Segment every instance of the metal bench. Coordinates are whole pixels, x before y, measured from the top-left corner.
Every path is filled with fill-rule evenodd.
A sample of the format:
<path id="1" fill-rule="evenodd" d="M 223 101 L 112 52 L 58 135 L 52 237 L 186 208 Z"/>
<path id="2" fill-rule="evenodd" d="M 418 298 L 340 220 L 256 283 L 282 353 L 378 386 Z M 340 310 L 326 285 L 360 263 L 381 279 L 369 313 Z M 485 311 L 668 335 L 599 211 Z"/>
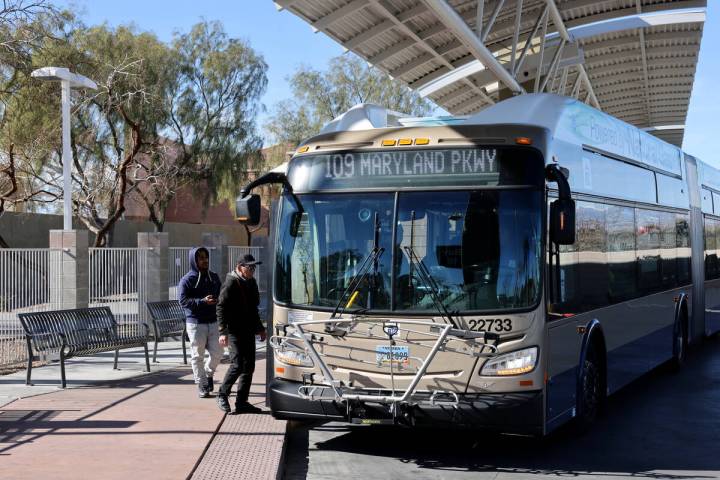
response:
<path id="1" fill-rule="evenodd" d="M 183 360 L 184 364 L 187 364 L 186 344 L 186 323 L 184 311 L 177 300 L 166 301 L 148 302 L 146 304 L 151 315 L 153 322 L 154 339 L 153 362 L 157 362 L 157 351 L 159 341 L 164 338 L 180 336 L 182 338 Z"/>
<path id="2" fill-rule="evenodd" d="M 115 352 L 113 369 L 117 369 L 120 348 L 144 347 L 146 368 L 150 372 L 150 365 L 147 345 L 148 335 L 148 327 L 146 323 L 117 324 L 109 306 L 79 309 L 23 313 L 18 314 L 21 323 L 26 336 L 28 351 L 27 373 L 26 384 L 31 386 L 31 379 L 33 352 L 59 353 L 60 359 L 62 388 L 66 388 L 65 361 L 68 358 L 110 351 Z"/>

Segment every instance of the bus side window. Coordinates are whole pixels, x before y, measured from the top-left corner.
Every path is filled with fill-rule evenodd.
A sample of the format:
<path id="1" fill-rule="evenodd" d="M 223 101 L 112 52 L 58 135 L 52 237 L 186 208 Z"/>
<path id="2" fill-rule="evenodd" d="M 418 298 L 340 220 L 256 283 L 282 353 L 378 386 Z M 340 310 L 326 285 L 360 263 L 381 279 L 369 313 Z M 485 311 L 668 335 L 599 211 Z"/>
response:
<path id="1" fill-rule="evenodd" d="M 638 285 L 641 293 L 646 294 L 660 290 L 660 256 L 659 252 L 660 246 L 660 216 L 659 212 L 640 209 L 636 209 L 636 223 L 638 274 Z"/>
<path id="2" fill-rule="evenodd" d="M 660 212 L 660 246 L 661 268 L 661 282 L 663 289 L 673 288 L 677 286 L 677 266 L 676 261 L 677 257 L 676 224 L 675 214 L 667 212 Z"/>
<path id="3" fill-rule="evenodd" d="M 686 214 L 676 214 L 676 235 L 677 257 L 677 273 L 679 285 L 687 285 L 691 280 L 691 275 L 690 270 L 691 266 L 690 253 L 689 224 L 689 216 Z"/>
<path id="4" fill-rule="evenodd" d="M 580 291 L 580 311 L 586 311 L 605 306 L 609 304 L 608 293 L 608 285 L 609 275 L 607 257 L 607 250 L 606 205 L 598 203 L 577 202 L 577 235 L 579 271 L 578 276 Z"/>
<path id="5" fill-rule="evenodd" d="M 609 295 L 611 304 L 635 298 L 637 294 L 636 265 L 635 251 L 636 247 L 635 228 L 635 213 L 634 208 L 608 205 L 607 210 L 607 229 L 609 273 Z"/>
<path id="6" fill-rule="evenodd" d="M 705 279 L 710 280 L 718 278 L 718 265 L 716 233 L 717 229 L 717 221 L 705 217 Z"/>

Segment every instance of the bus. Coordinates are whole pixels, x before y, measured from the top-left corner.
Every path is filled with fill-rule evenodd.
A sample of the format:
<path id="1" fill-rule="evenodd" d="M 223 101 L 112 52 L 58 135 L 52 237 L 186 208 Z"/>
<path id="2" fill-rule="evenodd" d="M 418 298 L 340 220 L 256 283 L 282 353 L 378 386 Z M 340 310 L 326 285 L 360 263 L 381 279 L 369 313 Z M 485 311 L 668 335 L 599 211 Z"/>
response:
<path id="1" fill-rule="evenodd" d="M 720 329 L 720 172 L 654 136 L 573 99 L 551 94 L 528 94 L 505 100 L 469 117 L 410 118 L 371 104 L 353 107 L 299 147 L 283 172 L 273 171 L 245 186 L 236 204 L 239 221 L 258 222 L 260 204 L 251 189 L 270 182 L 284 185 L 273 227 L 274 242 L 271 345 L 273 353 L 272 380 L 267 387 L 273 416 L 285 419 L 316 419 L 360 424 L 447 425 L 543 436 L 572 419 L 583 428 L 593 424 L 609 395 L 664 362 L 683 365 L 689 344 Z"/>

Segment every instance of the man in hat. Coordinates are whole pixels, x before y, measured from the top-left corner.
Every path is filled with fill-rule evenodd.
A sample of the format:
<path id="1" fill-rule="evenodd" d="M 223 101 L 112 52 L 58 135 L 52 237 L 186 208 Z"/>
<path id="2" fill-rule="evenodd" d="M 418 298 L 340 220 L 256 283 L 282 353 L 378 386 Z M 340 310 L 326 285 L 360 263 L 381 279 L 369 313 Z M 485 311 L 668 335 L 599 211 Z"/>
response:
<path id="1" fill-rule="evenodd" d="M 228 274 L 222 286 L 217 305 L 217 315 L 220 333 L 220 346 L 229 346 L 231 363 L 218 392 L 217 402 L 220 409 L 228 413 L 231 411 L 228 399 L 233 384 L 239 379 L 234 413 L 258 413 L 262 411 L 248 402 L 249 392 L 255 367 L 255 335 L 260 335 L 261 340 L 265 339 L 265 329 L 260 320 L 258 309 L 259 301 L 259 290 L 254 274 L 256 268 L 261 262 L 256 261 L 252 255 L 246 254 L 239 259 L 234 270 Z"/>

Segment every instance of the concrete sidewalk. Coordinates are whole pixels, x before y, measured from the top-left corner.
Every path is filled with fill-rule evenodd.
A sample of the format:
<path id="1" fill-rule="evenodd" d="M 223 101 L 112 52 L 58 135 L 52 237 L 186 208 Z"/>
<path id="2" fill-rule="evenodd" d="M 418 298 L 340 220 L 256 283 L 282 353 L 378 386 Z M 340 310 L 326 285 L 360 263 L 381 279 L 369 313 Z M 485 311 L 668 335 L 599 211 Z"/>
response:
<path id="1" fill-rule="evenodd" d="M 211 399 L 198 399 L 189 365 L 183 365 L 179 343 L 163 343 L 158 358 L 160 363 L 151 364 L 152 374 L 143 373 L 144 361 L 142 350 L 121 351 L 119 371 L 112 370 L 112 354 L 69 360 L 66 365 L 69 389 L 58 388 L 59 367 L 55 365 L 33 369 L 33 386 L 24 386 L 25 370 L 0 379 L 0 426 L 0 477 L 13 479 L 152 478 L 166 479 L 201 478 L 234 478 L 275 479 L 281 475 L 286 422 L 273 419 L 269 414 L 226 416 L 217 408 L 214 395 Z M 265 399 L 265 370 L 264 351 L 259 351 L 250 401 L 263 408 Z M 214 378 L 220 381 L 227 367 L 223 363 Z"/>

